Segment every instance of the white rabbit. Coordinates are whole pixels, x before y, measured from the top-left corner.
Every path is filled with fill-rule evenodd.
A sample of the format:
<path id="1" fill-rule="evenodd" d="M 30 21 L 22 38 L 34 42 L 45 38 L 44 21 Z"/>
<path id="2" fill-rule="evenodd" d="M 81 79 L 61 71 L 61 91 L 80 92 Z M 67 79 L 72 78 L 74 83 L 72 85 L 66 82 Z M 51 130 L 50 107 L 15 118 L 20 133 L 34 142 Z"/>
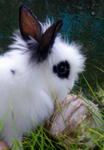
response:
<path id="1" fill-rule="evenodd" d="M 80 52 L 80 47 L 73 43 L 69 44 L 63 40 L 58 32 L 62 25 L 62 19 L 53 24 L 51 24 L 49 20 L 44 23 L 40 23 L 31 11 L 25 6 L 21 6 L 19 12 L 19 23 L 20 31 L 15 32 L 13 37 L 14 41 L 9 47 L 10 51 L 7 52 L 0 56 L 0 117 L 0 121 L 3 125 L 3 127 L 0 131 L 0 135 L 11 147 L 15 138 L 21 143 L 22 138 L 23 134 L 25 134 L 32 129 L 36 128 L 36 126 L 44 121 L 44 120 L 49 118 L 52 113 L 54 109 L 54 102 L 55 104 L 54 95 L 60 103 L 66 95 L 73 87 L 79 73 L 83 71 L 84 67 L 85 58 Z"/>

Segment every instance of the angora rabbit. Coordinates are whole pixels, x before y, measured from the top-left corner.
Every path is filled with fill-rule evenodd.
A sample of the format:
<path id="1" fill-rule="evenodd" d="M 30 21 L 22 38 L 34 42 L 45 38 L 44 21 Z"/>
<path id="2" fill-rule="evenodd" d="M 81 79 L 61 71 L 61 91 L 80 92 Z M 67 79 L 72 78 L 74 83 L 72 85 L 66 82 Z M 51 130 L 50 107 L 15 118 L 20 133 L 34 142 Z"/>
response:
<path id="1" fill-rule="evenodd" d="M 53 24 L 51 24 L 49 20 L 45 23 L 41 23 L 29 9 L 25 6 L 21 6 L 19 12 L 19 25 L 20 31 L 16 31 L 13 36 L 14 41 L 9 47 L 10 50 L 4 54 L 0 56 L 0 97 L 1 95 L 0 102 L 0 123 L 3 123 L 3 127 L 1 133 L 0 131 L 0 136 L 7 142 L 9 146 L 12 146 L 14 139 L 17 139 L 21 144 L 22 136 L 42 122 L 50 117 L 54 109 L 54 105 L 55 101 L 54 98 L 55 96 L 60 103 L 66 95 L 73 87 L 79 73 L 83 71 L 84 66 L 85 58 L 79 51 L 80 47 L 73 43 L 69 44 L 63 40 L 60 34 L 58 33 L 62 25 L 62 19 Z"/>

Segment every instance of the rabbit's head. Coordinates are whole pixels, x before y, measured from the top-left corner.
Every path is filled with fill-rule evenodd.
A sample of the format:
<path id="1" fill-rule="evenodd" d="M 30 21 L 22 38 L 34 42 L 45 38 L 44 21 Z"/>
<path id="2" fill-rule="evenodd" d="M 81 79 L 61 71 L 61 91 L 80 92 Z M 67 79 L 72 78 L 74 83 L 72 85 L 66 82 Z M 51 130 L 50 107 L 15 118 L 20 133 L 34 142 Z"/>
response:
<path id="1" fill-rule="evenodd" d="M 45 83 L 52 94 L 56 96 L 59 99 L 63 99 L 63 98 L 67 93 L 73 87 L 74 83 L 77 79 L 78 74 L 83 71 L 85 58 L 84 57 L 79 51 L 80 47 L 81 46 L 78 46 L 74 43 L 70 44 L 62 39 L 61 35 L 59 34 L 58 33 L 63 24 L 62 20 L 60 20 L 53 24 L 51 24 L 49 20 L 44 23 L 44 24 L 39 21 L 36 17 L 27 7 L 23 6 L 20 9 L 19 21 L 20 31 L 22 39 L 26 42 L 28 46 L 28 50 L 30 51 L 30 63 L 33 63 L 39 66 L 40 66 L 41 70 L 42 78 L 44 78 Z"/>

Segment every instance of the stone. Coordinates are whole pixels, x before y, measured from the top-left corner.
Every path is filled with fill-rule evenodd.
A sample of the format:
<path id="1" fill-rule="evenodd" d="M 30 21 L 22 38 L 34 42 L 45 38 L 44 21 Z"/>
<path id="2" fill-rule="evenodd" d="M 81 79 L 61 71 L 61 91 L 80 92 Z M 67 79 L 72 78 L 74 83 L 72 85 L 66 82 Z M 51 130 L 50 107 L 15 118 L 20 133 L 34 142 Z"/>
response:
<path id="1" fill-rule="evenodd" d="M 65 135 L 65 137 L 68 137 L 72 139 L 73 142 L 75 137 L 76 138 L 77 137 L 77 133 L 80 132 L 79 138 L 79 142 L 83 142 L 87 145 L 88 143 L 91 147 L 94 146 L 90 141 L 90 140 L 86 135 L 90 134 L 91 133 L 87 132 L 86 128 L 99 128 L 104 125 L 102 125 L 102 120 L 101 115 L 97 106 L 89 100 L 87 100 L 83 97 L 81 96 L 77 96 L 73 94 L 69 94 L 71 95 L 67 95 L 63 102 L 60 104 L 56 104 L 55 112 L 54 113 L 48 122 L 47 128 L 53 136 L 57 138 L 62 137 Z M 70 140 L 66 138 L 65 142 L 67 143 L 68 140 Z"/>

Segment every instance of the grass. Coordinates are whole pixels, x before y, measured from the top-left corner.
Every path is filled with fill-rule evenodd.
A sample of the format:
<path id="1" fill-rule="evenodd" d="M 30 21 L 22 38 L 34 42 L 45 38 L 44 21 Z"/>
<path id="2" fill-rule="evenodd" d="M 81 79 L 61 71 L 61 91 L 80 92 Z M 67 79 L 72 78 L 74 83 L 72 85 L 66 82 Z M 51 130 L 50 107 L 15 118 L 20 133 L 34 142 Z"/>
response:
<path id="1" fill-rule="evenodd" d="M 100 110 L 94 109 L 96 110 L 92 110 L 89 105 L 88 105 L 90 113 L 92 114 L 92 120 L 91 122 L 89 115 L 88 117 L 85 121 L 85 122 L 81 124 L 80 128 L 78 129 L 77 134 L 73 136 L 72 134 L 63 134 L 61 137 L 57 138 L 53 137 L 44 127 L 44 126 L 39 127 L 36 131 L 30 133 L 30 137 L 26 138 L 26 136 L 23 141 L 23 145 L 25 150 L 104 150 L 104 89 L 98 85 L 96 86 L 98 87 L 97 91 L 94 91 L 94 90 L 90 85 L 84 75 L 83 74 L 83 78 L 88 87 L 89 91 L 90 91 L 90 95 L 93 101 L 94 102 L 98 105 L 99 109 Z M 93 122 L 96 122 L 97 126 L 95 127 L 92 126 Z M 84 94 L 82 98 L 86 99 L 86 95 L 85 96 Z M 86 103 L 89 104 L 89 100 L 86 100 Z M 98 68 L 100 71 L 104 72 L 102 69 Z M 82 91 L 81 94 L 82 96 Z M 90 122 L 89 124 L 87 123 Z M 84 134 L 81 134 L 82 133 Z"/>
<path id="2" fill-rule="evenodd" d="M 80 98 L 84 100 L 89 111 L 88 112 L 88 116 L 82 123 L 78 129 L 75 135 L 73 135 L 70 131 L 70 129 L 66 132 L 57 138 L 51 135 L 47 129 L 43 126 L 38 127 L 35 131 L 31 131 L 29 134 L 29 137 L 24 137 L 23 140 L 23 146 L 24 150 L 104 150 L 104 90 L 97 82 L 97 90 L 94 90 L 93 86 L 92 88 L 91 86 L 87 79 L 83 74 L 83 82 L 87 85 L 89 93 L 91 100 L 98 106 L 98 109 L 91 108 L 90 101 L 88 98 L 89 96 L 88 96 L 81 91 L 80 92 L 78 95 Z M 18 141 L 15 141 L 14 144 L 13 150 L 14 150 L 19 146 Z M 104 73 L 104 69 L 103 71 L 101 68 L 97 68 L 100 69 L 98 70 Z M 61 111 L 58 105 L 58 108 L 59 112 Z M 76 94 L 76 91 L 73 91 L 74 94 Z M 0 128 L 2 128 L 2 124 L 1 126 Z"/>

